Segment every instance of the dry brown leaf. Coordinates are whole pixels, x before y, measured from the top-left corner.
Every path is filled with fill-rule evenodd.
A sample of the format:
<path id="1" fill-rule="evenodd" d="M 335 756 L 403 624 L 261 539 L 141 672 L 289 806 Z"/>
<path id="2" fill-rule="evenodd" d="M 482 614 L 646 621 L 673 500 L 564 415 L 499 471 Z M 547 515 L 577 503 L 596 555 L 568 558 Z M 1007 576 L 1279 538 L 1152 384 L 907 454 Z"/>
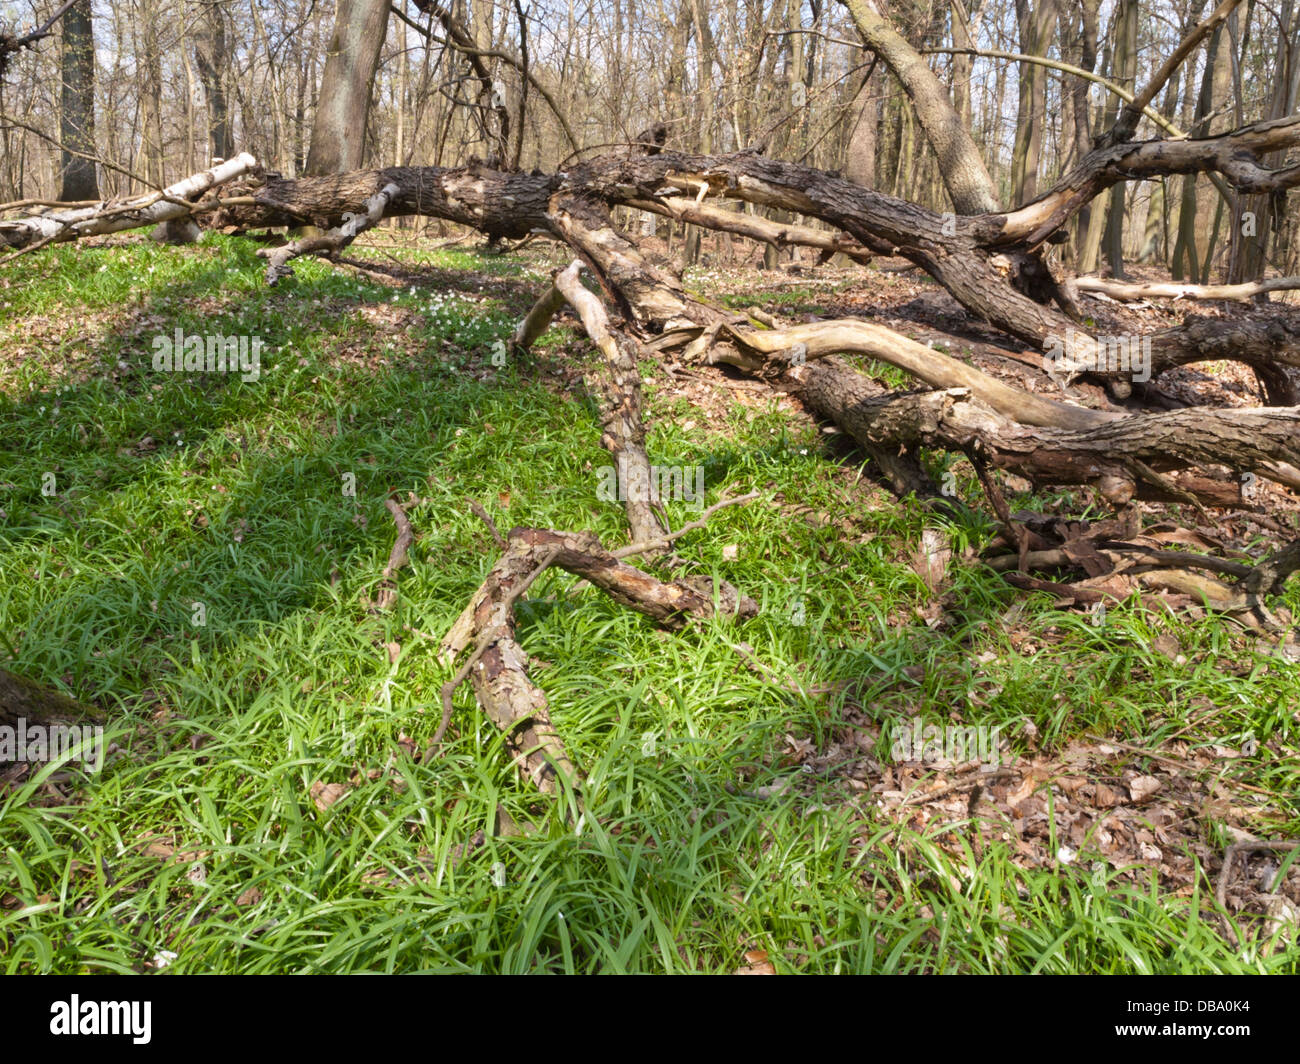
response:
<path id="1" fill-rule="evenodd" d="M 1124 794 L 1104 783 L 1099 782 L 1096 786 L 1094 804 L 1098 809 L 1111 808 L 1123 804 L 1125 800 Z"/>
<path id="2" fill-rule="evenodd" d="M 1180 654 L 1182 649 L 1179 640 L 1170 633 L 1161 633 L 1154 641 L 1154 648 L 1165 657 L 1170 660 L 1176 660 Z"/>
<path id="3" fill-rule="evenodd" d="M 745 965 L 736 970 L 735 975 L 776 975 L 776 970 L 774 966 L 768 959 L 768 952 L 764 950 L 751 950 L 744 954 Z"/>
<path id="4" fill-rule="evenodd" d="M 1158 791 L 1162 786 L 1161 782 L 1157 777 L 1144 775 L 1134 777 L 1128 784 L 1131 797 L 1133 801 L 1140 801 Z"/>
<path id="5" fill-rule="evenodd" d="M 336 783 L 326 784 L 319 782 L 311 784 L 310 795 L 319 812 L 325 812 L 351 789 L 345 784 Z"/>
<path id="6" fill-rule="evenodd" d="M 147 842 L 143 851 L 145 855 L 166 859 L 172 857 L 175 851 L 174 845 L 164 839 L 156 838 Z"/>

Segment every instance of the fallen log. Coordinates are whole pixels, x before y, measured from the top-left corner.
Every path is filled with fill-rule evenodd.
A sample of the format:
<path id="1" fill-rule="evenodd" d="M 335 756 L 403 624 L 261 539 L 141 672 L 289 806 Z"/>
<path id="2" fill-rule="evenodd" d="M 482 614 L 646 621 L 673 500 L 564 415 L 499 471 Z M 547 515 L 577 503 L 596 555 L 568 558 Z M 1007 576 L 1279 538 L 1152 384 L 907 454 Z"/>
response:
<path id="1" fill-rule="evenodd" d="M 706 156 L 644 148 L 598 156 L 556 174 L 503 172 L 477 164 L 459 168 L 401 167 L 291 180 L 272 175 L 239 202 L 217 209 L 214 224 L 336 226 L 344 214 L 360 214 L 387 185 L 397 186 L 384 212 L 391 215 L 419 214 L 467 225 L 494 239 L 520 239 L 539 232 L 567 242 L 591 268 L 624 318 L 645 335 L 682 331 L 681 343 L 729 316 L 688 296 L 673 271 L 650 261 L 608 216 L 614 205 L 692 213 L 694 224 L 734 231 L 738 223 L 732 213 L 703 207 L 699 196 L 719 196 L 791 211 L 822 221 L 847 237 L 815 238 L 828 250 L 851 238 L 864 254 L 900 255 L 923 267 L 972 314 L 1043 351 L 1059 345 L 1058 368 L 1069 378 L 1080 371 L 1115 382 L 1118 396 L 1128 395 L 1129 382 L 1147 377 L 1106 357 L 1111 344 L 1080 329 L 1069 313 L 1073 297 L 1052 276 L 1036 249 L 1084 203 L 1112 183 L 1138 176 L 1218 170 L 1247 190 L 1300 183 L 1300 166 L 1266 172 L 1253 157 L 1300 143 L 1300 118 L 1251 125 L 1214 139 L 1122 143 L 1091 154 L 1083 167 L 1040 200 L 1016 211 L 959 217 L 930 210 L 862 187 L 830 173 L 745 152 Z M 1149 373 L 1205 357 L 1198 336 L 1175 328 L 1149 338 L 1153 356 Z M 5 223 L 8 241 L 16 247 L 53 232 L 71 240 L 75 230 L 37 218 Z M 1300 338 L 1288 334 L 1252 360 L 1300 361 Z M 1219 322 L 1222 347 L 1250 349 L 1249 323 Z M 1274 374 L 1269 401 L 1287 402 Z M 760 239 L 780 237 L 763 226 L 749 235 Z M 146 223 L 117 217 L 116 227 Z M 790 231 L 790 239 L 814 238 Z M 683 191 L 695 198 L 683 204 Z"/>
<path id="2" fill-rule="evenodd" d="M 390 183 L 367 200 L 364 212 L 353 215 L 345 215 L 342 224 L 322 234 L 307 237 L 275 249 L 259 249 L 256 253 L 258 257 L 267 259 L 266 282 L 272 287 L 281 279 L 292 276 L 291 260 L 302 255 L 322 253 L 333 256 L 351 244 L 360 233 L 374 227 L 383 217 L 388 204 L 398 191 L 396 184 Z"/>
<path id="3" fill-rule="evenodd" d="M 1127 283 L 1091 276 L 1082 276 L 1063 282 L 1066 286 L 1080 292 L 1097 292 L 1122 301 L 1132 301 L 1150 299 L 1247 300 L 1266 293 L 1300 289 L 1300 277 L 1281 277 L 1260 281 L 1236 284 L 1208 285 L 1177 283 Z"/>
<path id="4" fill-rule="evenodd" d="M 1241 497 L 1238 482 L 1201 482 L 1191 491 L 1163 474 L 1197 465 L 1225 465 L 1232 469 L 1261 468 L 1269 462 L 1295 463 L 1300 457 L 1300 408 L 1211 409 L 1199 408 L 1108 419 L 1083 428 L 1025 427 L 997 411 L 967 389 L 901 394 L 890 393 L 836 359 L 794 368 L 789 372 L 802 400 L 864 444 L 878 450 L 924 446 L 972 452 L 992 466 L 1017 473 L 1038 484 L 1086 484 L 1094 486 L 1113 507 L 1124 507 L 1133 497 L 1183 501 L 1190 495 L 1214 505 L 1237 505 Z"/>

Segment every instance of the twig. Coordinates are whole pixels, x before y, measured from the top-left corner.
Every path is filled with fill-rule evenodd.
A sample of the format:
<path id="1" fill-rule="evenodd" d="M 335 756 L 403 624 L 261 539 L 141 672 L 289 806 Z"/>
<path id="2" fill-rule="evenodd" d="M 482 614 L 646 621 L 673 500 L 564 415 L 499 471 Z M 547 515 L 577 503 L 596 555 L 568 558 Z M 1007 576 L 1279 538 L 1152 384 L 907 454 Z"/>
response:
<path id="1" fill-rule="evenodd" d="M 508 549 L 508 544 L 489 515 L 480 503 L 475 500 L 470 500 L 469 504 L 471 511 L 484 522 L 498 547 L 502 550 Z"/>
<path id="2" fill-rule="evenodd" d="M 1125 462 L 1137 476 L 1156 487 L 1162 489 L 1181 501 L 1194 506 L 1202 518 L 1208 523 L 1213 523 L 1213 519 L 1200 501 L 1194 494 L 1180 487 L 1168 478 L 1157 472 L 1138 458 L 1129 456 Z"/>
<path id="3" fill-rule="evenodd" d="M 1252 840 L 1233 843 L 1226 850 L 1217 883 L 1215 896 L 1218 907 L 1222 910 L 1226 907 L 1226 892 L 1233 863 L 1238 854 L 1243 853 L 1300 849 L 1300 840 Z M 1229 920 L 1227 927 L 1235 948 L 1241 945 L 1240 939 Z M 1280 879 L 1273 884 L 1272 891 L 1276 892 L 1280 884 Z"/>
<path id="4" fill-rule="evenodd" d="M 914 789 L 901 802 L 902 807 L 916 805 L 946 796 L 957 791 L 999 780 L 1016 774 L 1015 770 L 1008 768 L 1000 768 L 986 773 L 981 771 L 975 777 L 955 781 L 935 790 L 924 792 Z M 967 772 L 977 772 L 974 768 Z"/>
<path id="5" fill-rule="evenodd" d="M 396 581 L 392 578 L 396 572 L 407 560 L 408 550 L 414 540 L 414 533 L 408 517 L 400 504 L 390 497 L 385 500 L 385 505 L 393 517 L 398 529 L 398 535 L 382 574 L 379 591 L 376 596 L 373 607 L 376 611 L 390 609 L 397 601 Z"/>
<path id="6" fill-rule="evenodd" d="M 688 523 L 674 532 L 658 538 L 633 544 L 611 552 L 612 556 L 617 559 L 629 557 L 668 545 L 690 532 L 703 527 L 713 513 L 722 508 L 759 498 L 759 493 L 752 492 L 743 496 L 721 500 L 706 509 L 698 519 Z"/>

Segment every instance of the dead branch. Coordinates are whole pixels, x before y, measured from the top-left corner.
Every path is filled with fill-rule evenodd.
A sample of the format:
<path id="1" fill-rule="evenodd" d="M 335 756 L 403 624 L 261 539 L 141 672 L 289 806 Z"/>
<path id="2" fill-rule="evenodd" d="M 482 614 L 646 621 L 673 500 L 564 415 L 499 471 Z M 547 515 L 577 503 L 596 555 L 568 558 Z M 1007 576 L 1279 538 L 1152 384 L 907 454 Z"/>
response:
<path id="1" fill-rule="evenodd" d="M 582 262 L 576 261 L 555 276 L 554 286 L 574 308 L 589 336 L 604 356 L 607 373 L 598 381 L 588 381 L 588 388 L 600 401 L 603 432 L 600 442 L 615 460 L 618 495 L 624 502 L 633 541 L 656 541 L 666 530 L 652 511 L 650 494 L 639 489 L 656 483 L 645 447 L 645 432 L 641 414 L 641 380 L 637 362 L 636 341 L 624 334 L 615 335 L 610 331 L 608 317 L 598 298 L 581 284 L 579 277 Z"/>
<path id="2" fill-rule="evenodd" d="M 753 492 L 734 498 L 724 498 L 705 509 L 699 518 L 688 523 L 671 533 L 650 541 L 632 544 L 611 552 L 612 558 L 621 559 L 657 550 L 670 545 L 690 532 L 703 527 L 714 513 L 723 508 L 739 504 L 759 498 L 758 492 Z"/>
<path id="3" fill-rule="evenodd" d="M 1226 849 L 1216 886 L 1215 899 L 1220 911 L 1226 911 L 1226 892 L 1235 860 L 1240 854 L 1259 852 L 1291 851 L 1300 846 L 1300 841 L 1292 840 L 1250 840 L 1233 843 Z M 1230 922 L 1226 927 L 1235 947 L 1240 947 L 1240 940 Z"/>
<path id="4" fill-rule="evenodd" d="M 1064 282 L 1065 286 L 1080 292 L 1098 292 L 1113 298 L 1125 301 L 1160 298 L 1207 300 L 1246 300 L 1265 293 L 1300 289 L 1300 277 L 1275 278 L 1262 281 L 1237 284 L 1209 285 L 1174 283 L 1126 283 L 1090 276 L 1083 276 Z"/>
<path id="5" fill-rule="evenodd" d="M 259 166 L 251 154 L 242 154 L 168 187 L 161 193 L 141 197 L 118 204 L 104 203 L 89 207 L 58 211 L 26 218 L 0 220 L 0 244 L 19 249 L 39 242 L 55 243 L 149 226 L 191 214 L 193 208 L 192 199 L 211 188 L 248 174 Z"/>
<path id="6" fill-rule="evenodd" d="M 1098 425 L 1122 415 L 1053 401 L 1007 384 L 978 369 L 890 329 L 855 319 L 840 319 L 765 331 L 732 327 L 726 330 L 738 343 L 729 349 L 722 345 L 714 354 L 714 359 L 756 372 L 772 364 L 785 368 L 836 354 L 862 354 L 896 366 L 935 388 L 965 388 L 1000 413 L 1023 424 L 1072 428 L 1084 428 Z"/>
<path id="7" fill-rule="evenodd" d="M 1264 471 L 1269 461 L 1295 462 L 1300 455 L 1300 408 L 1213 409 L 1197 408 L 1146 415 L 1102 419 L 1082 428 L 1028 427 L 1011 420 L 966 389 L 900 394 L 889 393 L 837 360 L 810 364 L 790 371 L 802 399 L 821 415 L 834 421 L 867 447 L 877 450 L 924 446 L 976 452 L 997 468 L 1011 470 L 1038 483 L 1094 485 L 1111 505 L 1122 508 L 1134 497 L 1168 499 L 1168 491 L 1150 483 L 1133 464 L 1135 460 L 1162 472 L 1198 465 L 1225 465 L 1237 469 L 1252 468 Z M 1227 487 L 1206 501 L 1219 506 L 1241 497 L 1238 486 Z"/>
<path id="8" fill-rule="evenodd" d="M 818 249 L 828 256 L 839 252 L 864 266 L 876 257 L 856 240 L 844 234 L 793 224 L 782 224 L 757 216 L 710 206 L 685 197 L 666 197 L 658 200 L 628 200 L 626 206 L 654 213 L 681 221 L 700 225 L 715 231 L 731 233 L 769 244 L 777 248 L 804 246 Z"/>
<path id="9" fill-rule="evenodd" d="M 25 35 L 0 34 L 0 76 L 4 73 L 11 55 L 25 48 L 30 48 L 43 39 L 51 34 L 54 25 L 78 0 L 65 0 L 64 4 L 60 7 L 42 24 Z"/>
<path id="10" fill-rule="evenodd" d="M 278 248 L 257 250 L 256 255 L 267 260 L 266 283 L 272 286 L 282 279 L 293 275 L 290 260 L 303 255 L 324 253 L 330 256 L 336 255 L 353 242 L 359 234 L 373 227 L 382 219 L 389 201 L 399 192 L 397 185 L 389 183 L 376 194 L 368 199 L 363 213 L 345 215 L 341 225 L 323 234 L 307 237 Z"/>
<path id="11" fill-rule="evenodd" d="M 552 565 L 584 578 L 619 603 L 647 616 L 662 627 L 679 630 L 690 617 L 708 618 L 718 610 L 741 619 L 756 615 L 758 605 L 724 582 L 715 588 L 709 577 L 665 582 L 618 559 L 589 534 L 520 527 L 510 532 L 507 548 L 442 642 L 442 660 L 451 661 L 473 640 L 474 652 L 442 690 L 443 716 L 426 755 L 431 756 L 444 735 L 452 713 L 451 696 L 467 676 L 471 678 L 479 705 L 506 735 L 506 743 L 521 771 L 545 792 L 554 791 L 558 775 L 576 783 L 577 776 L 560 739 L 551 725 L 546 695 L 528 678 L 528 656 L 515 639 L 514 603 L 545 569 Z"/>
<path id="12" fill-rule="evenodd" d="M 1275 552 L 1256 566 L 1254 570 L 1243 582 L 1243 587 L 1246 592 L 1253 595 L 1267 595 L 1280 593 L 1284 584 L 1290 575 L 1300 569 L 1300 539 L 1296 539 Z"/>
<path id="13" fill-rule="evenodd" d="M 567 302 L 562 292 L 552 283 L 516 328 L 513 338 L 515 345 L 524 350 L 530 349 L 539 337 L 546 331 L 554 317 Z"/>
<path id="14" fill-rule="evenodd" d="M 377 611 L 390 610 L 395 604 L 398 597 L 395 578 L 396 571 L 406 563 L 409 549 L 414 541 L 414 532 L 404 508 L 392 497 L 385 499 L 385 506 L 393 517 L 398 530 L 398 534 L 386 565 L 383 570 L 379 587 L 372 608 Z"/>

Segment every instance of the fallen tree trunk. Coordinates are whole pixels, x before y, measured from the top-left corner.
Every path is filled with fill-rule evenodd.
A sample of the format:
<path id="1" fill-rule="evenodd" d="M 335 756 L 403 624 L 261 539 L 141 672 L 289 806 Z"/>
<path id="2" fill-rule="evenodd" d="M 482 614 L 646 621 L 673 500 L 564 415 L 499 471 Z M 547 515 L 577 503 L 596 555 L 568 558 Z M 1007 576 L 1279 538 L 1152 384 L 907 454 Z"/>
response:
<path id="1" fill-rule="evenodd" d="M 1209 285 L 1174 283 L 1127 283 L 1091 276 L 1082 276 L 1064 283 L 1078 292 L 1095 292 L 1124 301 L 1131 301 L 1148 299 L 1245 300 L 1270 292 L 1300 289 L 1300 277 L 1282 277 L 1261 281 L 1235 284 Z"/>
<path id="2" fill-rule="evenodd" d="M 345 215 L 343 224 L 322 234 L 307 237 L 275 249 L 258 249 L 257 256 L 268 260 L 265 281 L 272 287 L 281 279 L 292 275 L 291 260 L 302 255 L 323 253 L 335 255 L 353 242 L 360 233 L 374 227 L 383 217 L 388 204 L 398 191 L 396 184 L 389 183 L 375 195 L 367 199 L 365 211 L 355 215 Z"/>
<path id="3" fill-rule="evenodd" d="M 969 452 L 993 466 L 1023 475 L 1037 484 L 1087 484 L 1096 487 L 1111 506 L 1121 508 L 1135 497 L 1188 502 L 1189 495 L 1220 506 L 1240 504 L 1240 487 L 1237 481 L 1182 482 L 1161 474 L 1198 465 L 1225 465 L 1234 470 L 1257 468 L 1270 461 L 1300 462 L 1300 407 L 1224 410 L 1200 408 L 1109 419 L 1084 428 L 1029 428 L 1004 416 L 966 389 L 901 394 L 890 393 L 836 359 L 791 369 L 800 397 L 817 413 L 835 422 L 856 439 L 875 450 L 928 447 Z"/>
<path id="4" fill-rule="evenodd" d="M 841 251 L 851 239 L 861 259 L 871 254 L 902 255 L 928 271 L 971 313 L 1040 350 L 1062 346 L 1061 369 L 1120 381 L 1135 376 L 1129 367 L 1108 364 L 1108 343 L 1081 330 L 1070 316 L 1049 303 L 1072 307 L 1072 297 L 1051 275 L 1034 248 L 1071 216 L 1059 203 L 1082 206 L 1059 188 L 1051 209 L 1032 205 L 1017 212 L 960 217 L 939 213 L 862 187 L 832 174 L 743 152 L 709 157 L 662 151 L 655 154 L 626 152 L 600 156 L 558 174 L 506 173 L 477 165 L 460 168 L 397 168 L 291 181 L 272 177 L 254 194 L 255 206 L 232 208 L 222 220 L 248 224 L 331 224 L 343 211 L 358 212 L 369 196 L 389 182 L 400 188 L 389 207 L 389 214 L 423 214 L 465 224 L 497 239 L 544 233 L 569 243 L 597 274 L 621 312 L 646 334 L 707 326 L 727 317 L 687 296 L 672 271 L 651 261 L 608 219 L 611 206 L 653 209 L 723 231 L 743 231 L 733 214 L 699 203 L 702 193 L 800 213 L 833 226 L 826 238 L 788 229 L 787 241 Z M 1250 187 L 1264 179 L 1239 165 L 1251 150 L 1272 150 L 1300 142 L 1300 120 L 1260 124 L 1220 138 L 1182 142 L 1159 141 L 1120 145 L 1095 156 L 1086 175 L 1073 177 L 1095 193 L 1133 175 L 1123 168 L 1137 159 L 1145 176 L 1226 166 Z M 1203 358 L 1201 337 L 1176 327 L 1151 338 L 1153 372 Z M 1219 322 L 1222 348 L 1250 347 L 1249 323 Z M 1266 357 L 1300 362 L 1300 338 L 1288 337 L 1273 345 Z M 780 241 L 780 232 L 765 224 L 744 235 Z M 1290 181 L 1289 171 L 1278 172 L 1277 183 Z"/>
<path id="5" fill-rule="evenodd" d="M 1120 397 L 1128 394 L 1128 382 L 1145 378 L 1106 356 L 1111 344 L 1080 329 L 1069 314 L 1073 299 L 1053 277 L 1036 250 L 1081 205 L 1114 182 L 1136 177 L 1217 169 L 1242 189 L 1281 188 L 1300 182 L 1300 166 L 1266 172 L 1253 155 L 1300 144 L 1300 117 L 1250 126 L 1212 139 L 1120 144 L 1092 153 L 1080 168 L 1039 201 L 1015 211 L 957 218 L 866 189 L 829 173 L 744 152 L 707 156 L 646 149 L 599 156 L 556 174 L 504 172 L 477 165 L 453 169 L 401 167 L 290 181 L 271 175 L 238 204 L 220 209 L 214 221 L 253 225 L 335 225 L 345 213 L 360 214 L 388 184 L 397 187 L 385 210 L 390 215 L 418 214 L 462 223 L 499 240 L 543 233 L 569 243 L 597 275 L 623 316 L 646 334 L 706 328 L 729 316 L 688 297 L 671 268 L 651 262 L 610 220 L 610 207 L 660 205 L 664 213 L 691 211 L 695 224 L 735 230 L 731 212 L 702 208 L 701 195 L 720 196 L 800 213 L 833 226 L 831 238 L 815 238 L 825 251 L 851 240 L 866 254 L 902 255 L 928 271 L 971 313 L 1041 350 L 1061 347 L 1058 368 L 1069 376 L 1083 372 L 1115 381 Z M 1204 357 L 1198 337 L 1176 327 L 1150 339 L 1156 353 L 1151 372 Z M 77 234 L 38 219 L 4 223 L 11 243 L 29 242 L 37 233 Z M 1300 338 L 1286 336 L 1264 357 L 1300 362 Z M 1238 322 L 1219 323 L 1222 348 L 1245 346 Z M 155 209 L 185 210 L 183 205 L 159 203 Z M 786 239 L 814 240 L 808 233 L 790 233 Z M 140 223 L 117 217 L 117 228 Z M 694 195 L 695 203 L 683 202 L 682 191 Z M 753 232 L 760 240 L 780 234 Z"/>
<path id="6" fill-rule="evenodd" d="M 837 176 L 745 152 L 704 157 L 647 148 L 600 156 L 556 174 L 504 172 L 477 165 L 459 168 L 396 168 L 290 181 L 273 176 L 223 211 L 231 219 L 268 224 L 308 221 L 323 225 L 346 213 L 374 212 L 378 196 L 387 214 L 423 214 L 469 225 L 493 237 L 521 238 L 537 231 L 568 243 L 593 272 L 631 329 L 620 340 L 594 316 L 575 279 L 565 294 L 587 307 L 582 317 L 613 373 L 606 418 L 607 437 L 638 464 L 639 413 L 636 409 L 635 338 L 659 335 L 646 346 L 658 352 L 679 348 L 683 358 L 709 358 L 763 371 L 782 348 L 812 358 L 835 351 L 857 352 L 890 361 L 938 388 L 969 388 L 1007 419 L 1047 428 L 1082 431 L 1117 418 L 1119 413 L 1057 402 L 1011 386 L 879 326 L 848 320 L 762 332 L 740 317 L 688 295 L 672 268 L 647 255 L 612 223 L 612 206 L 662 204 L 665 211 L 690 211 L 707 194 L 796 211 L 830 224 L 869 252 L 901 254 L 929 270 L 967 309 L 1047 350 L 1044 369 L 1109 377 L 1122 398 L 1130 384 L 1194 360 L 1233 358 L 1253 365 L 1282 412 L 1294 406 L 1295 391 L 1280 365 L 1300 365 L 1300 331 L 1283 319 L 1271 322 L 1196 319 L 1143 340 L 1144 365 L 1115 360 L 1108 339 L 1084 333 L 1049 303 L 1061 291 L 1032 248 L 1008 246 L 1013 214 L 949 217 L 863 188 Z M 1300 119 L 1287 119 L 1200 141 L 1120 144 L 1092 153 L 1096 158 L 1048 197 L 1129 177 L 1128 165 L 1150 174 L 1215 168 L 1248 185 L 1289 183 L 1293 167 L 1265 180 L 1251 154 L 1300 142 Z M 1242 450 L 1239 461 L 1255 453 L 1271 461 L 1273 476 L 1289 477 L 1285 446 Z M 635 514 L 637 539 L 648 536 L 654 524 L 647 509 Z M 696 224 L 720 223 L 717 215 L 696 213 Z M 523 331 L 541 328 L 547 314 L 541 313 Z M 682 192 L 694 193 L 695 202 L 683 204 Z"/>

